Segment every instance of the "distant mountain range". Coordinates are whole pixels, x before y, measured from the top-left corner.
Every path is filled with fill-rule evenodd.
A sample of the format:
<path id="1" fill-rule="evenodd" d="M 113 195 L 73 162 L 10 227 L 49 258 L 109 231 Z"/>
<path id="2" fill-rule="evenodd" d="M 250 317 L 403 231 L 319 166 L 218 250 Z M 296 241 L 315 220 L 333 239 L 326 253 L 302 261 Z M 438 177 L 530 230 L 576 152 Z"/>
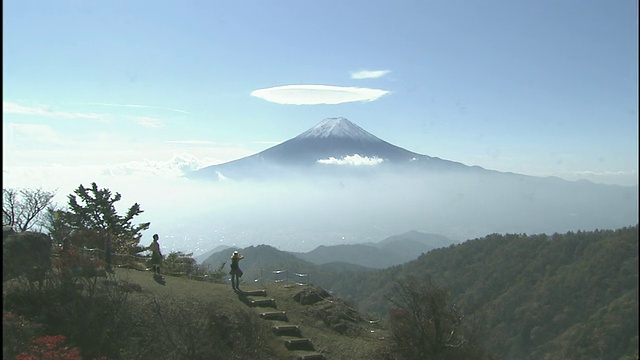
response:
<path id="1" fill-rule="evenodd" d="M 310 267 L 303 262 L 318 265 L 330 264 L 335 267 L 337 263 L 343 263 L 342 267 L 364 267 L 374 269 L 381 269 L 396 265 L 402 264 L 415 259 L 421 255 L 434 249 L 449 246 L 458 242 L 440 235 L 423 233 L 416 231 L 389 237 L 377 243 L 344 244 L 327 246 L 322 245 L 311 251 L 305 253 L 299 252 L 283 252 L 281 253 L 294 255 L 298 261 L 288 256 L 281 256 L 279 252 L 267 251 L 263 247 L 243 249 L 220 246 L 198 257 L 198 262 L 216 268 L 221 264 L 228 261 L 231 253 L 235 250 L 240 250 L 249 258 L 246 262 L 249 267 L 249 277 L 258 275 L 251 274 L 256 265 L 256 259 L 250 259 L 255 255 L 259 258 L 258 263 L 267 260 L 266 264 L 279 264 L 275 267 L 289 268 L 293 266 L 299 269 L 306 269 Z M 258 249 L 262 249 L 259 254 L 254 254 Z"/>
<path id="2" fill-rule="evenodd" d="M 220 245 L 211 250 L 207 251 L 204 253 L 199 255 L 194 258 L 195 259 L 197 263 L 202 263 L 215 253 L 218 253 L 226 250 L 231 248 L 230 246 L 222 245 Z"/>
<path id="3" fill-rule="evenodd" d="M 309 276 L 313 277 L 312 281 L 321 284 L 345 271 L 355 271 L 361 273 L 366 273 L 409 262 L 434 249 L 445 247 L 458 243 L 453 240 L 434 234 L 421 233 L 416 231 L 412 231 L 404 234 L 389 237 L 378 243 L 349 244 L 328 246 L 321 246 L 309 252 L 305 253 L 282 251 L 268 245 L 249 246 L 244 248 L 232 247 L 217 247 L 217 251 L 209 252 L 207 257 L 203 260 L 198 262 L 215 270 L 224 264 L 223 270 L 227 273 L 230 269 L 230 255 L 237 249 L 244 257 L 240 264 L 244 273 L 242 280 L 248 283 L 282 281 L 305 283 L 310 281 Z M 197 259 L 203 259 L 202 255 Z"/>
<path id="4" fill-rule="evenodd" d="M 239 248 L 233 247 L 210 255 L 202 264 L 212 269 L 217 269 L 224 264 L 223 270 L 227 273 L 230 271 L 230 257 L 234 250 L 238 250 L 244 257 L 240 262 L 240 266 L 243 271 L 242 281 L 246 283 L 266 282 L 270 282 L 282 280 L 302 281 L 306 282 L 307 278 L 300 278 L 295 274 L 318 274 L 323 272 L 319 266 L 301 259 L 293 254 L 288 252 L 282 251 L 268 245 L 260 245 L 243 248 Z M 348 270 L 360 270 L 365 269 L 355 266 L 348 266 Z"/>
<path id="5" fill-rule="evenodd" d="M 404 234 L 389 237 L 378 243 L 345 244 L 341 245 L 320 246 L 311 251 L 304 253 L 292 253 L 302 259 L 318 265 L 339 262 L 363 266 L 371 268 L 380 269 L 404 263 L 415 259 L 420 255 L 436 248 L 445 247 L 457 242 L 442 235 L 421 233 L 415 230 Z"/>

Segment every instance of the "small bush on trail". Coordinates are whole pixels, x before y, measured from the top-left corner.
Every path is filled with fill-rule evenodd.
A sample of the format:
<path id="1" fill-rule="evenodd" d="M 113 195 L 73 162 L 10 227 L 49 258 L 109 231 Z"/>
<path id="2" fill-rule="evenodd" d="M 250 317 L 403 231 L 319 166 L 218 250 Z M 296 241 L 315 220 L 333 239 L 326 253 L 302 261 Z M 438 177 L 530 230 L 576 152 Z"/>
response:
<path id="1" fill-rule="evenodd" d="M 215 304 L 210 302 L 164 299 L 160 300 L 154 297 L 149 297 L 141 307 L 145 309 L 146 317 L 143 321 L 147 324 L 146 330 L 136 334 L 137 346 L 134 353 L 126 354 L 134 358 L 177 358 L 200 359 L 276 359 L 271 353 L 270 344 L 271 334 L 265 322 L 254 313 L 248 310 L 240 310 L 233 312 L 226 312 L 216 308 Z"/>

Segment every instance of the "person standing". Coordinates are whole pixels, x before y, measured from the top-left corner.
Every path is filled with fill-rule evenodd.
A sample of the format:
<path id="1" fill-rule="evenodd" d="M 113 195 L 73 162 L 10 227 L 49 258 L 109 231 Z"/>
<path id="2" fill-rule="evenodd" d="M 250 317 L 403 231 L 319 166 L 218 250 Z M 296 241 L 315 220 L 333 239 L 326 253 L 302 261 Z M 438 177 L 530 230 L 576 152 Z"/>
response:
<path id="1" fill-rule="evenodd" d="M 146 248 L 143 250 L 151 250 L 152 252 L 151 264 L 152 264 L 154 271 L 154 275 L 160 275 L 160 271 L 161 263 L 163 257 L 160 250 L 160 246 L 158 242 L 159 237 L 158 234 L 153 234 L 153 242 Z"/>
<path id="2" fill-rule="evenodd" d="M 234 251 L 231 257 L 231 272 L 230 270 L 232 287 L 235 290 L 239 290 L 239 286 L 240 278 L 243 274 L 243 273 L 239 266 L 239 261 L 244 258 L 238 251 Z"/>

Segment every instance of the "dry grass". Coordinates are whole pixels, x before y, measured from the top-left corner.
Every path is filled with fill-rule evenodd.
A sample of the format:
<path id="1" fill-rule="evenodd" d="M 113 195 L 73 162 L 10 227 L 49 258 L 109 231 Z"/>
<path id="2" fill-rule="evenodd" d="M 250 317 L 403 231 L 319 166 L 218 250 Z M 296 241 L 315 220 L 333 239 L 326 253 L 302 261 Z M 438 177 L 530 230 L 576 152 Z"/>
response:
<path id="1" fill-rule="evenodd" d="M 341 300 L 330 296 L 312 304 L 304 305 L 294 299 L 297 293 L 322 290 L 311 285 L 303 285 L 275 283 L 260 285 L 240 285 L 243 291 L 266 289 L 268 298 L 275 299 L 276 309 L 256 307 L 252 309 L 257 313 L 276 310 L 286 312 L 290 324 L 299 325 L 303 337 L 310 338 L 317 352 L 324 354 L 327 359 L 345 360 L 362 359 L 374 359 L 379 357 L 379 349 L 386 344 L 387 335 L 385 331 L 363 319 Z M 159 299 L 169 299 L 189 301 L 210 301 L 222 312 L 231 312 L 248 308 L 239 295 L 234 293 L 230 285 L 205 282 L 176 277 L 166 276 L 163 284 L 156 281 L 150 271 L 141 271 L 117 268 L 115 276 L 120 280 L 139 285 L 137 296 L 147 297 L 151 295 Z M 272 344 L 274 352 L 283 359 L 294 358 L 299 355 L 311 353 L 308 351 L 290 351 L 285 348 L 283 338 L 273 335 Z M 272 325 L 277 323 L 272 320 L 264 320 Z M 257 299 L 263 297 L 251 297 Z"/>

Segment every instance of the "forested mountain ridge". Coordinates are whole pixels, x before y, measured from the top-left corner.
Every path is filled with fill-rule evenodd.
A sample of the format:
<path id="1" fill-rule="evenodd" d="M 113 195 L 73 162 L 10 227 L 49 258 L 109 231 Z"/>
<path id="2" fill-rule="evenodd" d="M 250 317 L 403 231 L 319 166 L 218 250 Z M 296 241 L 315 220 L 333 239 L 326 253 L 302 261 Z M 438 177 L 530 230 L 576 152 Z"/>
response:
<path id="1" fill-rule="evenodd" d="M 365 267 L 373 269 L 380 269 L 408 262 L 415 259 L 420 255 L 436 248 L 447 246 L 457 242 L 442 235 L 412 231 L 406 233 L 388 237 L 377 243 L 372 242 L 362 243 L 319 246 L 313 250 L 305 253 L 297 252 L 284 252 L 276 251 L 272 246 L 262 245 L 249 247 L 243 250 L 250 257 L 256 256 L 256 260 L 250 259 L 244 262 L 250 267 L 245 272 L 253 277 L 255 269 L 293 268 L 299 271 L 317 271 L 315 265 L 324 265 L 345 267 Z M 228 262 L 228 258 L 234 249 L 226 246 L 219 246 L 214 249 L 198 257 L 201 263 L 215 268 L 224 262 Z M 295 254 L 296 259 L 284 254 Z"/>
<path id="2" fill-rule="evenodd" d="M 434 250 L 408 263 L 368 274 L 354 274 L 354 282 L 343 279 L 320 285 L 333 290 L 341 297 L 351 299 L 357 303 L 361 311 L 385 314 L 391 306 L 386 299 L 392 293 L 394 281 L 409 275 L 432 278 L 450 290 L 451 299 L 467 313 L 482 319 L 489 349 L 507 359 L 541 359 L 552 358 L 575 359 L 618 359 L 638 354 L 638 225 L 614 230 L 579 231 L 552 235 L 494 234 L 448 247 Z"/>
<path id="3" fill-rule="evenodd" d="M 306 261 L 316 264 L 324 264 L 340 262 L 353 264 L 376 269 L 381 269 L 400 264 L 416 259 L 420 254 L 428 252 L 436 248 L 447 246 L 457 241 L 441 235 L 411 231 L 403 234 L 388 237 L 377 243 L 370 242 L 366 243 L 320 246 L 311 251 L 304 253 L 292 253 L 298 257 Z"/>
<path id="4" fill-rule="evenodd" d="M 209 256 L 202 264 L 212 269 L 216 269 L 223 265 L 223 270 L 227 272 L 230 270 L 230 256 L 234 250 L 239 250 L 244 257 L 240 264 L 243 274 L 242 281 L 249 283 L 265 283 L 282 280 L 288 281 L 319 284 L 320 283 L 338 283 L 344 274 L 365 274 L 374 270 L 356 264 L 342 263 L 333 263 L 318 265 L 302 259 L 292 253 L 280 250 L 265 244 L 243 248 L 230 248 L 217 252 Z M 346 278 L 350 280 L 352 276 Z"/>
<path id="5" fill-rule="evenodd" d="M 264 245 L 240 250 L 247 255 L 241 264 L 245 272 L 244 281 L 253 282 L 268 275 L 273 281 L 273 274 L 265 269 L 290 269 L 290 281 L 297 281 L 295 273 L 309 273 L 308 280 L 355 305 L 362 314 L 386 316 L 392 304 L 387 300 L 393 293 L 397 281 L 411 275 L 419 279 L 431 278 L 449 291 L 451 303 L 455 303 L 468 317 L 478 319 L 485 335 L 484 341 L 489 351 L 507 359 L 637 359 L 638 348 L 638 225 L 614 230 L 578 231 L 561 234 L 494 234 L 430 251 L 407 263 L 380 270 L 361 268 L 343 263 L 317 265 L 304 261 L 289 253 Z M 225 252 L 220 258 L 211 265 L 222 263 L 228 256 Z"/>

